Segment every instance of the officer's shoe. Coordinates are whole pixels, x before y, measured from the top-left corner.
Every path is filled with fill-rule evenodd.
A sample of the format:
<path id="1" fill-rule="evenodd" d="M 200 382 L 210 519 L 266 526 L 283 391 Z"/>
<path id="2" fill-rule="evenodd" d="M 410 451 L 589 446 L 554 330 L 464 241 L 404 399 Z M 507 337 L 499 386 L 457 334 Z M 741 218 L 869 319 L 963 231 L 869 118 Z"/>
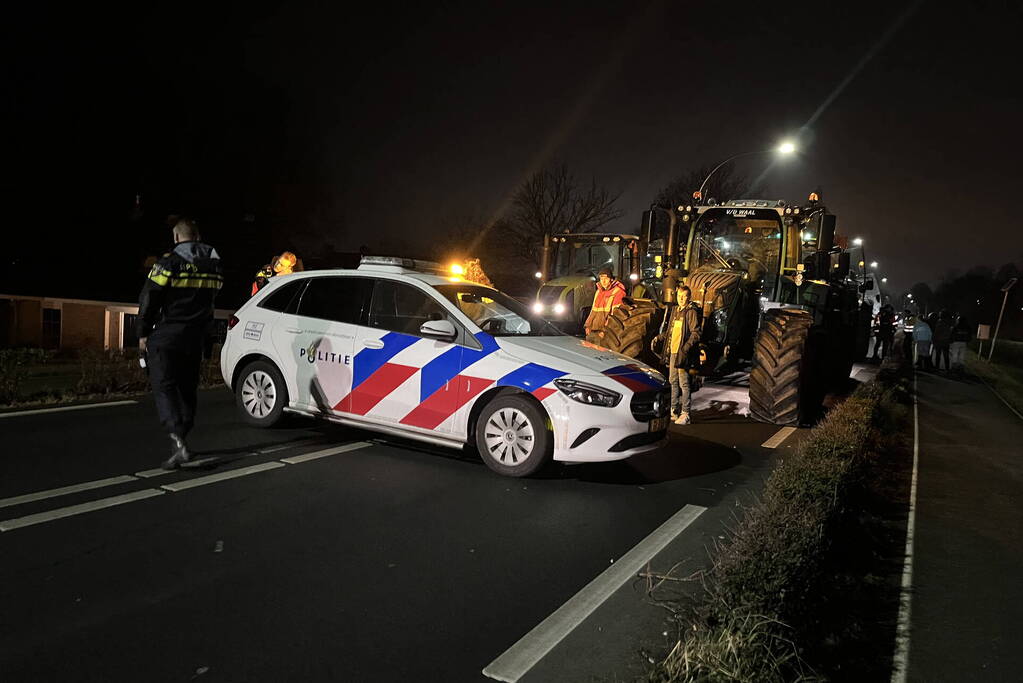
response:
<path id="1" fill-rule="evenodd" d="M 165 470 L 173 470 L 191 461 L 192 455 L 188 448 L 183 438 L 171 433 L 170 437 L 172 441 L 172 455 L 162 463 L 161 468 Z"/>

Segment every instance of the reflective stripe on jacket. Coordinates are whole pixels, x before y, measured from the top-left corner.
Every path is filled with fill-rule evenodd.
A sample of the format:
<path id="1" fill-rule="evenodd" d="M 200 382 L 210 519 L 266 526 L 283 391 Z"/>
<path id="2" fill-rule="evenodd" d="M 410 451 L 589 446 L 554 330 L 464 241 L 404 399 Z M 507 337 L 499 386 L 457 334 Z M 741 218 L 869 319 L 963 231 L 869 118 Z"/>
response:
<path id="1" fill-rule="evenodd" d="M 215 298 L 224 283 L 219 256 L 213 247 L 199 242 L 190 241 L 177 244 L 173 250 L 163 256 L 152 266 L 140 295 L 140 303 L 136 331 L 139 338 L 148 337 L 154 327 L 175 324 L 189 330 L 204 331 L 213 317 Z"/>

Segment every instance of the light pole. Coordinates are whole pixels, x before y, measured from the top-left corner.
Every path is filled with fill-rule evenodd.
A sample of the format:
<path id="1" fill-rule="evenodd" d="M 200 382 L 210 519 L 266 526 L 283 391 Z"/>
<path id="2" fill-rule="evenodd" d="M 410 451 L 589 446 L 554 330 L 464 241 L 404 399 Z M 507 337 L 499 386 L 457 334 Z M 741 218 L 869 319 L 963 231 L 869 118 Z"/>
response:
<path id="1" fill-rule="evenodd" d="M 732 156 L 726 159 L 713 168 L 701 184 L 699 191 L 699 195 L 702 200 L 705 187 L 712 177 L 720 168 L 734 160 L 745 156 L 756 155 L 774 152 L 780 155 L 785 156 L 792 154 L 796 151 L 795 144 L 789 141 L 783 141 L 777 148 L 740 153 Z"/>

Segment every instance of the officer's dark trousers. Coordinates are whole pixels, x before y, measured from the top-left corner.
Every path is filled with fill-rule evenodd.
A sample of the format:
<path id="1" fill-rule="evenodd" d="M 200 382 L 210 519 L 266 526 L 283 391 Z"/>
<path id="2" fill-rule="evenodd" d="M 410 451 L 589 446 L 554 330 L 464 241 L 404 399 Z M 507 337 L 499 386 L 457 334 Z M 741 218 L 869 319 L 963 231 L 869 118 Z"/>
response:
<path id="1" fill-rule="evenodd" d="M 196 412 L 197 396 L 202 353 L 201 343 L 158 343 L 154 346 L 151 341 L 148 351 L 148 369 L 159 419 L 168 432 L 184 438 L 193 427 Z"/>

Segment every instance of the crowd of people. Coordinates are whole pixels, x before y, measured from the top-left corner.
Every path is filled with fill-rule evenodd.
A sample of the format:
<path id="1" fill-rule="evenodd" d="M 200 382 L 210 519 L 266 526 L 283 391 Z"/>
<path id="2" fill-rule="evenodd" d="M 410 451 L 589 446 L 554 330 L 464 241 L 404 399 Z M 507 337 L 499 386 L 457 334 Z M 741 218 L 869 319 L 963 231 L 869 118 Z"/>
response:
<path id="1" fill-rule="evenodd" d="M 892 305 L 884 305 L 875 317 L 873 359 L 878 362 L 891 354 L 897 327 L 901 324 L 904 336 L 902 347 L 907 359 L 912 361 L 917 369 L 928 371 L 941 370 L 943 364 L 945 372 L 956 373 L 963 371 L 966 347 L 971 338 L 971 329 L 969 324 L 961 315 L 945 310 L 924 315 L 916 315 L 906 309 L 901 317 L 897 316 Z"/>

